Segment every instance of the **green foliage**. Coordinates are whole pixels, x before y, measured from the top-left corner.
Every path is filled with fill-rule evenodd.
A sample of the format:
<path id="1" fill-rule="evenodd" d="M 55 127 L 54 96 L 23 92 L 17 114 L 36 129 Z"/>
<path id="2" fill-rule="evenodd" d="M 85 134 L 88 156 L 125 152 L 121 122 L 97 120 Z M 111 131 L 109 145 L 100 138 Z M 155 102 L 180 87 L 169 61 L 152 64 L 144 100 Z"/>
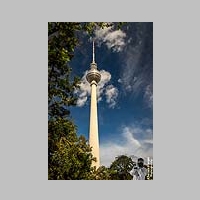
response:
<path id="1" fill-rule="evenodd" d="M 91 180 L 111 180 L 111 176 L 113 172 L 108 168 L 107 168 L 104 166 L 100 166 L 98 169 L 94 168 L 92 168 L 90 176 L 88 177 L 90 181 Z"/>
<path id="2" fill-rule="evenodd" d="M 51 157 L 51 164 L 49 167 L 49 179 L 55 180 L 75 180 L 88 179 L 91 169 L 92 155 L 90 152 L 91 150 L 88 144 L 86 144 L 86 140 L 82 136 L 78 138 L 75 137 L 75 134 L 73 134 L 68 137 L 63 137 L 59 140 L 56 144 L 57 149 L 54 151 Z M 69 138 L 70 137 L 73 137 L 73 139 Z"/>
<path id="3" fill-rule="evenodd" d="M 97 28 L 101 28 L 101 29 L 112 26 L 112 24 L 104 22 L 89 22 L 85 23 L 80 23 L 82 24 L 83 30 L 85 30 L 91 37 L 93 34 L 95 29 Z"/>
<path id="4" fill-rule="evenodd" d="M 132 174 L 131 176 L 130 172 L 133 168 L 135 165 L 135 164 L 130 157 L 123 155 L 116 157 L 115 161 L 111 163 L 110 169 L 114 171 L 114 172 L 111 177 L 111 179 L 116 180 L 131 180 L 132 178 Z"/>
<path id="5" fill-rule="evenodd" d="M 123 25 L 124 25 L 128 22 L 118 22 L 117 25 L 117 29 L 121 29 Z"/>
<path id="6" fill-rule="evenodd" d="M 71 69 L 67 64 L 73 57 L 74 49 L 78 42 L 77 38 L 75 36 L 75 30 L 81 29 L 79 23 L 60 23 L 57 22 L 53 23 L 49 23 L 48 26 L 48 114 L 50 119 L 56 119 L 60 117 L 65 117 L 69 116 L 69 110 L 66 108 L 76 104 L 76 98 L 73 93 L 74 89 L 78 87 L 79 79 L 78 77 L 75 77 L 73 81 L 70 81 L 70 77 Z"/>

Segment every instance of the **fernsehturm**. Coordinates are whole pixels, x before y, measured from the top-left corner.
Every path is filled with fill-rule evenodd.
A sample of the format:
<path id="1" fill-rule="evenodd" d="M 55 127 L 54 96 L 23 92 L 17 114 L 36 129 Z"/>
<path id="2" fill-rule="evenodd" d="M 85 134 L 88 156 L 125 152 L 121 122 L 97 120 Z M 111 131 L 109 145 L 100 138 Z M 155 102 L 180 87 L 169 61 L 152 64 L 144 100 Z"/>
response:
<path id="1" fill-rule="evenodd" d="M 96 162 L 94 161 L 92 162 L 92 166 L 96 166 L 97 169 L 100 165 L 100 160 L 99 145 L 98 126 L 98 122 L 97 103 L 97 86 L 101 78 L 101 76 L 97 68 L 97 64 L 95 62 L 94 41 L 93 40 L 93 59 L 91 64 L 90 65 L 90 69 L 87 74 L 86 77 L 87 81 L 90 83 L 91 89 L 91 95 L 90 114 L 89 135 L 89 143 L 92 148 L 92 154 L 94 158 L 95 156 L 97 160 Z"/>

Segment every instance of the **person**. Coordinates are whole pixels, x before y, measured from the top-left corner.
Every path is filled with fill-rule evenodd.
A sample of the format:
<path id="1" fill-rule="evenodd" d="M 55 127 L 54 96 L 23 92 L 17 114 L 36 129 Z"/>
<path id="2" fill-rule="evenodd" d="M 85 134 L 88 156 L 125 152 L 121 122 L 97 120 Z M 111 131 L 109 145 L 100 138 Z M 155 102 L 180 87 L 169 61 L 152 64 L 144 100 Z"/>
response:
<path id="1" fill-rule="evenodd" d="M 131 173 L 132 173 L 133 177 L 133 180 L 145 180 L 145 178 L 147 174 L 147 170 L 144 166 L 144 159 L 142 158 L 138 158 L 137 165 L 135 166 L 134 167 Z"/>

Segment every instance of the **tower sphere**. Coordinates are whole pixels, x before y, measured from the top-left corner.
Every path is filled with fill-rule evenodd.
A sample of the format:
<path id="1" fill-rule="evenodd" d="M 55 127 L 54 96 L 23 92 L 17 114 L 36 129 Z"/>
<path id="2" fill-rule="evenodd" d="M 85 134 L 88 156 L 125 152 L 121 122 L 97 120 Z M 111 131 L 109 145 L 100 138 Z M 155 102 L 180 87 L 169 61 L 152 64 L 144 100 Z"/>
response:
<path id="1" fill-rule="evenodd" d="M 95 81 L 97 84 L 100 80 L 101 78 L 101 76 L 99 72 L 96 68 L 92 67 L 91 68 L 87 74 L 86 78 L 89 83 L 92 83 L 90 82 Z"/>

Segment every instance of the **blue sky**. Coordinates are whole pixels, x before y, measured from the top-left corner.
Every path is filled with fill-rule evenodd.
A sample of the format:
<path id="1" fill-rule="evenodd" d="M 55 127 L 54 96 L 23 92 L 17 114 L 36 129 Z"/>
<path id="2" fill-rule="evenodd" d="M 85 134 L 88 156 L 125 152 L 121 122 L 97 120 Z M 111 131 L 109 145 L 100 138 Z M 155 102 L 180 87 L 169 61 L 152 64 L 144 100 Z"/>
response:
<path id="1" fill-rule="evenodd" d="M 114 29 L 115 24 L 111 27 L 101 30 L 97 28 L 94 35 L 95 43 L 95 59 L 98 69 L 101 74 L 101 80 L 97 88 L 98 94 L 98 112 L 100 151 L 100 159 L 101 165 L 109 166 L 116 156 L 121 155 L 133 156 L 146 158 L 153 157 L 153 23 L 149 22 L 144 23 L 128 23 L 123 26 L 121 31 Z M 86 35 L 80 35 L 80 44 L 75 50 L 75 54 L 70 64 L 72 68 L 72 76 L 77 75 L 81 77 L 80 90 L 75 91 L 78 98 L 77 106 L 70 109 L 72 117 L 78 128 L 78 135 L 83 135 L 88 139 L 89 124 L 90 94 L 90 87 L 85 78 L 86 73 L 89 68 L 92 61 L 92 44 L 91 39 Z"/>

